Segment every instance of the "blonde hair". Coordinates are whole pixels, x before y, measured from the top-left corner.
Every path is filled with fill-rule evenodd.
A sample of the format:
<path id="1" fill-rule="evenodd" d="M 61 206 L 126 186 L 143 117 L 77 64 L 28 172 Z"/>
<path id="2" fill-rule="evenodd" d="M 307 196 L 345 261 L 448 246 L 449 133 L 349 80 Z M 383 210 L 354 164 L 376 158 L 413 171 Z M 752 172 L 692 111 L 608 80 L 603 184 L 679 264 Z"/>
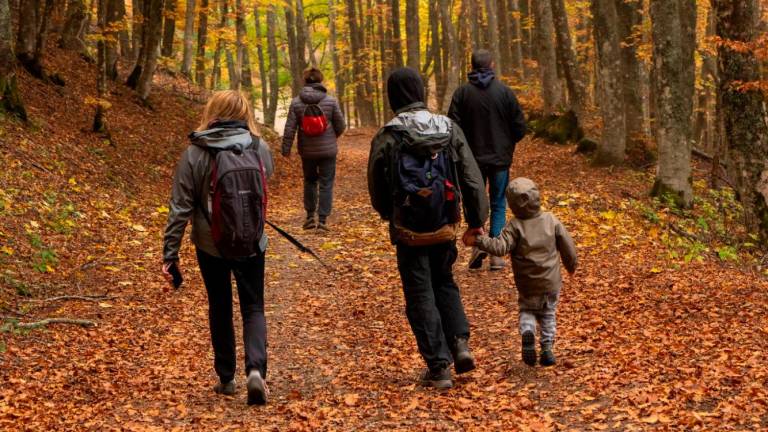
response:
<path id="1" fill-rule="evenodd" d="M 258 135 L 258 127 L 256 123 L 253 109 L 246 95 L 240 91 L 234 90 L 216 91 L 207 102 L 200 124 L 197 130 L 201 131 L 209 129 L 211 124 L 216 121 L 235 120 L 242 121 L 246 123 L 250 132 L 255 135 Z"/>

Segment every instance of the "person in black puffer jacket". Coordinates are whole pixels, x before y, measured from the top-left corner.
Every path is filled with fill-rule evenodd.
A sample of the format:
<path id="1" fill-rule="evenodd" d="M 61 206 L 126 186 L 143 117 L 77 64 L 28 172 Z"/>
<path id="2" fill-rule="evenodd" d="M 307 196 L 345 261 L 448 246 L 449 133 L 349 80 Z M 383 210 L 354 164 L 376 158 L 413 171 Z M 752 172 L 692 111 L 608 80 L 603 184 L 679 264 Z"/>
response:
<path id="1" fill-rule="evenodd" d="M 327 94 L 326 88 L 322 85 L 323 75 L 321 71 L 315 68 L 311 68 L 304 72 L 305 86 L 297 97 L 292 100 L 283 136 L 282 155 L 286 157 L 290 156 L 295 134 L 298 134 L 298 151 L 302 159 L 304 179 L 304 204 L 307 215 L 303 228 L 328 231 L 327 219 L 331 212 L 336 165 L 336 157 L 338 152 L 337 139 L 345 130 L 346 124 L 337 99 Z M 308 105 L 317 105 L 323 112 L 328 123 L 326 130 L 319 136 L 307 136 L 301 128 L 302 119 Z M 316 211 L 318 215 L 317 222 L 315 218 Z"/>

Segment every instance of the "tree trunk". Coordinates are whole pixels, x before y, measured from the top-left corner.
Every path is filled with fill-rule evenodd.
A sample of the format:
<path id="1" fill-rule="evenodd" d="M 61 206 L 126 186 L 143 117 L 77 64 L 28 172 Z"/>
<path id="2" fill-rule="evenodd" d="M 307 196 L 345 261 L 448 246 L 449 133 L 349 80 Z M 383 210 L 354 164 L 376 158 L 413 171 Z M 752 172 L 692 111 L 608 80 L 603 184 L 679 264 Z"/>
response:
<path id="1" fill-rule="evenodd" d="M 440 0 L 441 5 L 440 10 L 441 25 L 443 32 L 443 45 L 445 54 L 444 62 L 447 66 L 444 70 L 447 74 L 445 97 L 449 99 L 452 97 L 453 93 L 458 87 L 460 72 L 458 68 L 459 64 L 459 51 L 457 35 L 453 24 L 451 14 L 451 0 Z M 443 102 L 442 107 L 446 104 Z"/>
<path id="2" fill-rule="evenodd" d="M 378 53 L 380 60 L 378 63 L 378 76 L 376 77 L 378 98 L 381 102 L 382 108 L 378 119 L 379 123 L 383 123 L 384 119 L 385 113 L 389 113 L 390 109 L 387 92 L 386 80 L 394 63 L 392 56 L 392 33 L 391 24 L 385 24 L 391 22 L 386 13 L 387 7 L 387 0 L 377 0 L 377 7 L 379 11 L 377 15 L 377 35 L 376 39 L 378 47 Z"/>
<path id="3" fill-rule="evenodd" d="M 162 32 L 163 0 L 145 0 L 150 4 L 147 9 L 149 18 L 145 29 L 147 33 L 146 41 L 147 45 L 145 48 L 146 58 L 136 89 L 138 94 L 142 101 L 146 102 L 149 96 L 155 71 L 156 69 Z"/>
<path id="4" fill-rule="evenodd" d="M 118 78 L 118 70 L 117 66 L 118 58 L 118 48 L 117 44 L 119 35 L 116 31 L 124 17 L 120 12 L 124 10 L 124 6 L 121 10 L 120 5 L 125 0 L 106 0 L 106 26 L 103 30 L 106 38 L 105 55 L 105 65 L 107 78 L 115 82 Z"/>
<path id="5" fill-rule="evenodd" d="M 192 78 L 193 39 L 194 33 L 194 24 L 195 0 L 186 0 L 185 22 L 183 46 L 183 57 L 181 73 L 188 78 Z"/>
<path id="6" fill-rule="evenodd" d="M 330 47 L 335 84 L 336 97 L 339 101 L 340 106 L 344 106 L 345 96 L 345 85 L 341 70 L 341 67 L 339 59 L 339 52 L 337 46 L 337 38 L 336 15 L 337 7 L 336 0 L 328 0 L 329 16 L 329 29 Z"/>
<path id="7" fill-rule="evenodd" d="M 524 74 L 527 77 L 531 76 L 532 72 L 530 67 L 526 60 L 532 60 L 534 47 L 532 26 L 533 16 L 529 0 L 518 0 L 518 4 L 520 12 L 520 22 L 521 48 L 523 56 Z"/>
<path id="8" fill-rule="evenodd" d="M 364 43 L 363 27 L 359 23 L 354 0 L 346 0 L 347 10 L 348 15 L 353 69 L 353 80 L 355 88 L 355 103 L 356 109 L 360 122 L 363 127 L 370 127 L 376 125 L 376 117 L 372 98 L 369 74 L 370 70 L 370 66 L 367 60 L 369 56 Z"/>
<path id="9" fill-rule="evenodd" d="M 227 0 L 220 0 L 220 19 L 217 31 L 217 40 L 214 53 L 210 88 L 213 90 L 219 89 L 221 85 L 221 80 L 222 76 L 221 71 L 221 57 L 222 51 L 227 49 L 223 37 L 223 32 L 227 25 L 227 21 L 228 7 Z"/>
<path id="10" fill-rule="evenodd" d="M 506 65 L 502 57 L 500 47 L 499 48 L 500 41 L 499 22 L 497 14 L 498 13 L 497 0 L 485 0 L 485 5 L 487 21 L 487 32 L 488 48 L 491 52 L 499 75 L 502 75 L 506 73 Z"/>
<path id="11" fill-rule="evenodd" d="M 303 0 L 296 0 L 296 15 L 297 19 L 296 23 L 297 29 L 297 44 L 301 49 L 300 54 L 303 65 L 302 73 L 307 67 L 306 58 L 303 52 L 305 46 L 309 55 L 309 64 L 314 67 L 318 67 L 318 63 L 315 56 L 314 49 L 306 20 L 304 9 Z"/>
<path id="12" fill-rule="evenodd" d="M 278 70 L 279 66 L 278 53 L 277 49 L 275 31 L 277 27 L 277 14 L 275 4 L 270 4 L 267 8 L 267 12 L 266 16 L 267 22 L 267 42 L 269 62 L 269 85 L 270 91 L 268 108 L 265 113 L 265 123 L 274 129 L 279 92 Z"/>
<path id="13" fill-rule="evenodd" d="M 512 51 L 513 47 L 511 33 L 511 23 L 507 0 L 494 0 L 497 4 L 497 17 L 499 40 L 500 60 L 502 76 L 509 77 L 513 76 L 512 55 Z"/>
<path id="14" fill-rule="evenodd" d="M 121 57 L 130 59 L 132 55 L 132 48 L 128 29 L 124 22 L 126 19 L 126 9 L 125 0 L 120 1 L 116 1 L 115 4 L 116 9 L 120 22 L 118 33 L 118 37 L 120 46 L 119 54 Z"/>
<path id="15" fill-rule="evenodd" d="M 482 10 L 479 3 L 479 0 L 466 0 L 471 3 L 470 8 L 470 16 L 469 20 L 472 24 L 472 28 L 471 32 L 472 36 L 472 51 L 480 49 L 483 45 L 481 37 L 482 21 L 481 13 L 482 15 Z"/>
<path id="16" fill-rule="evenodd" d="M 264 117 L 262 121 L 266 122 L 266 113 L 268 109 L 268 86 L 267 71 L 264 54 L 264 48 L 263 46 L 264 38 L 258 4 L 254 4 L 254 26 L 256 34 L 256 41 L 258 65 L 261 88 L 261 110 Z"/>
<path id="17" fill-rule="evenodd" d="M 97 94 L 94 118 L 92 128 L 92 132 L 103 133 L 107 131 L 106 114 L 106 104 L 103 99 L 107 92 L 107 81 L 108 69 L 107 58 L 108 44 L 107 39 L 110 37 L 108 27 L 108 18 L 111 8 L 109 4 L 114 2 L 110 0 L 98 0 L 97 15 L 98 35 L 101 36 L 98 40 L 97 45 L 97 75 L 96 84 Z"/>
<path id="18" fill-rule="evenodd" d="M 240 84 L 239 70 L 236 63 L 236 59 L 233 57 L 231 49 L 227 45 L 224 49 L 227 67 L 228 75 L 229 86 L 230 90 L 239 90 L 241 83 Z"/>
<path id="19" fill-rule="evenodd" d="M 435 98 L 438 111 L 442 111 L 447 87 L 447 79 L 444 68 L 444 63 L 442 59 L 440 33 L 440 4 L 437 2 L 430 2 L 429 17 L 431 40 L 431 53 L 434 66 L 433 67 L 435 86 Z"/>
<path id="20" fill-rule="evenodd" d="M 165 57 L 173 57 L 173 47 L 175 31 L 176 11 L 177 0 L 165 0 L 165 11 L 164 13 L 165 17 L 163 30 L 161 56 Z"/>
<path id="21" fill-rule="evenodd" d="M 551 5 L 549 1 L 544 0 L 540 1 L 536 0 L 533 4 L 534 8 L 535 22 L 536 50 L 538 54 L 538 64 L 541 80 L 542 92 L 542 96 L 544 103 L 544 115 L 551 114 L 562 107 L 563 103 L 562 98 L 562 90 L 558 74 L 558 65 L 554 39 L 554 28 Z"/>
<path id="22" fill-rule="evenodd" d="M 246 40 L 247 34 L 245 22 L 245 12 L 242 0 L 235 0 L 236 16 L 236 67 L 239 80 L 237 88 L 244 88 L 249 94 L 252 89 L 252 80 Z"/>
<path id="23" fill-rule="evenodd" d="M 403 59 L 400 13 L 400 0 L 390 0 L 391 21 L 392 29 L 392 33 L 391 46 L 394 63 L 393 66 L 397 68 L 404 66 Z"/>
<path id="24" fill-rule="evenodd" d="M 44 77 L 42 65 L 36 62 L 35 55 L 37 38 L 38 24 L 40 17 L 40 0 L 20 0 L 19 9 L 26 12 L 19 14 L 19 19 L 16 49 L 16 56 L 23 66 L 34 76 L 41 79 Z"/>
<path id="25" fill-rule="evenodd" d="M 508 17 L 510 25 L 510 66 L 512 75 L 521 81 L 524 77 L 523 49 L 519 2 L 519 0 L 508 0 Z"/>
<path id="26" fill-rule="evenodd" d="M 416 70 L 420 70 L 420 59 L 421 55 L 420 50 L 419 12 L 419 0 L 406 0 L 406 33 L 407 55 L 407 66 Z"/>
<path id="27" fill-rule="evenodd" d="M 290 63 L 290 69 L 292 81 L 292 97 L 298 95 L 303 85 L 302 75 L 305 68 L 303 52 L 304 54 L 304 44 L 299 45 L 298 37 L 296 27 L 296 20 L 294 12 L 293 0 L 285 0 L 285 5 L 284 10 L 286 22 L 286 27 L 288 47 Z"/>
<path id="28" fill-rule="evenodd" d="M 86 47 L 83 38 L 83 32 L 87 18 L 85 0 L 73 0 L 68 3 L 67 12 L 67 17 L 63 28 L 59 45 L 62 49 L 75 50 L 85 53 Z"/>
<path id="29" fill-rule="evenodd" d="M 694 49 L 695 45 L 696 9 L 695 0 L 651 0 L 650 9 L 652 22 L 654 67 L 656 71 L 655 85 L 653 90 L 657 98 L 657 123 L 656 138 L 659 155 L 659 161 L 656 181 L 652 190 L 653 195 L 672 198 L 676 205 L 686 208 L 691 206 L 693 198 L 691 179 L 691 152 L 692 148 L 691 125 L 695 72 Z"/>
<path id="30" fill-rule="evenodd" d="M 205 74 L 206 70 L 205 63 L 205 55 L 207 39 L 207 30 L 208 0 L 201 0 L 198 21 L 197 53 L 196 54 L 196 83 L 203 88 L 205 85 Z"/>
<path id="31" fill-rule="evenodd" d="M 761 79 L 760 64 L 753 52 L 733 49 L 735 44 L 754 44 L 759 35 L 759 5 L 757 0 L 712 0 L 713 11 L 716 15 L 717 35 L 726 42 L 718 48 L 719 96 L 720 103 L 719 110 L 724 126 L 724 138 L 727 143 L 728 155 L 728 172 L 733 181 L 738 197 L 744 208 L 747 228 L 760 234 L 764 245 L 768 238 L 768 111 L 765 94 L 758 88 L 740 88 L 742 83 L 753 83 Z"/>
<path id="32" fill-rule="evenodd" d="M 637 48 L 640 43 L 639 32 L 643 22 L 643 0 L 628 2 L 618 1 L 617 6 L 619 36 L 621 43 L 622 76 L 625 114 L 626 122 L 626 140 L 629 154 L 635 159 L 644 162 L 650 158 L 650 152 L 646 147 L 645 124 L 643 92 L 641 85 L 643 81 L 641 65 L 637 53 Z"/>
<path id="33" fill-rule="evenodd" d="M 603 131 L 594 162 L 598 165 L 620 165 L 624 163 L 626 148 L 626 122 L 623 109 L 623 95 L 621 85 L 621 61 L 620 44 L 617 26 L 618 19 L 615 0 L 594 0 L 592 4 L 593 25 L 597 59 L 597 73 L 600 105 L 603 122 Z"/>
<path id="34" fill-rule="evenodd" d="M 27 114 L 18 89 L 15 68 L 16 61 L 13 50 L 13 39 L 11 13 L 8 0 L 0 0 L 0 108 L 6 112 L 16 116 L 25 121 L 27 120 Z"/>
<path id="35" fill-rule="evenodd" d="M 144 2 L 150 0 L 131 0 L 132 9 L 132 27 L 133 59 L 137 60 L 142 57 L 142 51 L 144 37 L 143 24 L 145 18 L 142 13 L 144 9 Z"/>
<path id="36" fill-rule="evenodd" d="M 569 105 L 576 115 L 580 124 L 583 124 L 586 115 L 585 86 L 577 58 L 572 46 L 572 41 L 565 4 L 564 0 L 551 0 L 551 4 L 557 45 L 557 53 L 562 60 L 563 70 L 567 86 L 569 98 Z"/>
<path id="37" fill-rule="evenodd" d="M 719 149 L 714 148 L 712 139 L 714 134 L 712 133 L 711 108 L 713 99 L 713 90 L 717 85 L 717 58 L 705 48 L 699 51 L 702 59 L 700 80 L 701 86 L 698 90 L 697 101 L 695 109 L 693 128 L 693 140 L 698 143 L 700 148 L 711 154 L 719 153 Z M 707 21 L 706 41 L 716 36 L 716 23 L 714 14 L 710 9 Z"/>

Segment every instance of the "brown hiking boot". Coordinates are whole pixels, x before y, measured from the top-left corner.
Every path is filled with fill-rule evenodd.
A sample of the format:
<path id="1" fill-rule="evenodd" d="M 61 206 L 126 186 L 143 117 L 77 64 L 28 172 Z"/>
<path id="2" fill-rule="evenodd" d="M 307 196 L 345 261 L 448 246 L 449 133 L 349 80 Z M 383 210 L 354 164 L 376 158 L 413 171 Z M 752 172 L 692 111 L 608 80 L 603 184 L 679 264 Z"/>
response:
<path id="1" fill-rule="evenodd" d="M 432 370 L 428 368 L 423 371 L 419 378 L 421 385 L 428 387 L 433 387 L 437 389 L 447 389 L 452 388 L 453 382 L 450 371 L 448 367 Z"/>
<path id="2" fill-rule="evenodd" d="M 226 383 L 222 383 L 220 382 L 215 385 L 213 389 L 215 393 L 230 396 L 234 395 L 236 392 L 236 383 L 234 379 Z"/>
<path id="3" fill-rule="evenodd" d="M 490 260 L 490 269 L 491 271 L 495 271 L 502 270 L 506 266 L 506 262 L 504 257 L 502 257 L 492 256 Z"/>

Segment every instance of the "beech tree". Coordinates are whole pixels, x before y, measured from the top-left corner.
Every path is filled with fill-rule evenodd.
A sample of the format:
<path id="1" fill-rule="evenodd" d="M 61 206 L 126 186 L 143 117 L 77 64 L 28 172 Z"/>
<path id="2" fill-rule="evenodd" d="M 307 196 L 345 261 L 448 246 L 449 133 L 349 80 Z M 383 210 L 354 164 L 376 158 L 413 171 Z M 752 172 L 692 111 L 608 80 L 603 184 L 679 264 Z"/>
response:
<path id="1" fill-rule="evenodd" d="M 13 38 L 11 16 L 8 0 L 0 0 L 0 107 L 7 112 L 14 114 L 23 120 L 27 120 L 27 114 L 18 89 L 17 78 L 15 72 L 16 59 L 13 49 Z"/>
<path id="2" fill-rule="evenodd" d="M 562 95 L 562 90 L 558 74 L 558 65 L 554 37 L 554 28 L 551 4 L 549 1 L 544 0 L 542 1 L 534 1 L 533 6 L 535 18 L 535 28 L 536 48 L 538 55 L 539 72 L 541 81 L 542 91 L 542 96 L 544 104 L 543 109 L 545 114 L 551 114 L 563 106 Z"/>
<path id="3" fill-rule="evenodd" d="M 586 115 L 585 86 L 582 80 L 582 75 L 576 55 L 572 47 L 571 34 L 564 0 L 551 0 L 551 5 L 554 27 L 554 31 L 557 43 L 556 48 L 563 70 L 567 86 L 569 99 L 569 106 L 576 114 L 579 122 L 583 122 Z"/>
<path id="4" fill-rule="evenodd" d="M 191 72 L 192 70 L 193 46 L 194 26 L 195 0 L 186 0 L 185 21 L 183 41 L 183 58 L 181 70 L 182 74 L 189 78 L 192 78 Z"/>
<path id="5" fill-rule="evenodd" d="M 680 207 L 690 207 L 693 199 L 691 179 L 691 157 L 692 143 L 691 122 L 693 111 L 693 101 L 695 73 L 694 48 L 695 50 L 696 7 L 695 0 L 651 0 L 650 4 L 653 38 L 653 59 L 655 71 L 655 78 L 652 90 L 656 96 L 656 139 L 659 155 L 657 176 L 652 192 L 655 196 L 669 197 Z"/>
<path id="6" fill-rule="evenodd" d="M 761 76 L 761 66 L 753 51 L 758 40 L 760 9 L 758 0 L 711 0 L 716 19 L 716 33 L 723 40 L 718 49 L 718 70 L 720 81 L 718 90 L 720 103 L 719 110 L 722 119 L 728 152 L 728 172 L 746 212 L 746 224 L 749 229 L 759 231 L 763 240 L 768 240 L 768 111 L 765 92 L 756 84 L 766 77 Z"/>

